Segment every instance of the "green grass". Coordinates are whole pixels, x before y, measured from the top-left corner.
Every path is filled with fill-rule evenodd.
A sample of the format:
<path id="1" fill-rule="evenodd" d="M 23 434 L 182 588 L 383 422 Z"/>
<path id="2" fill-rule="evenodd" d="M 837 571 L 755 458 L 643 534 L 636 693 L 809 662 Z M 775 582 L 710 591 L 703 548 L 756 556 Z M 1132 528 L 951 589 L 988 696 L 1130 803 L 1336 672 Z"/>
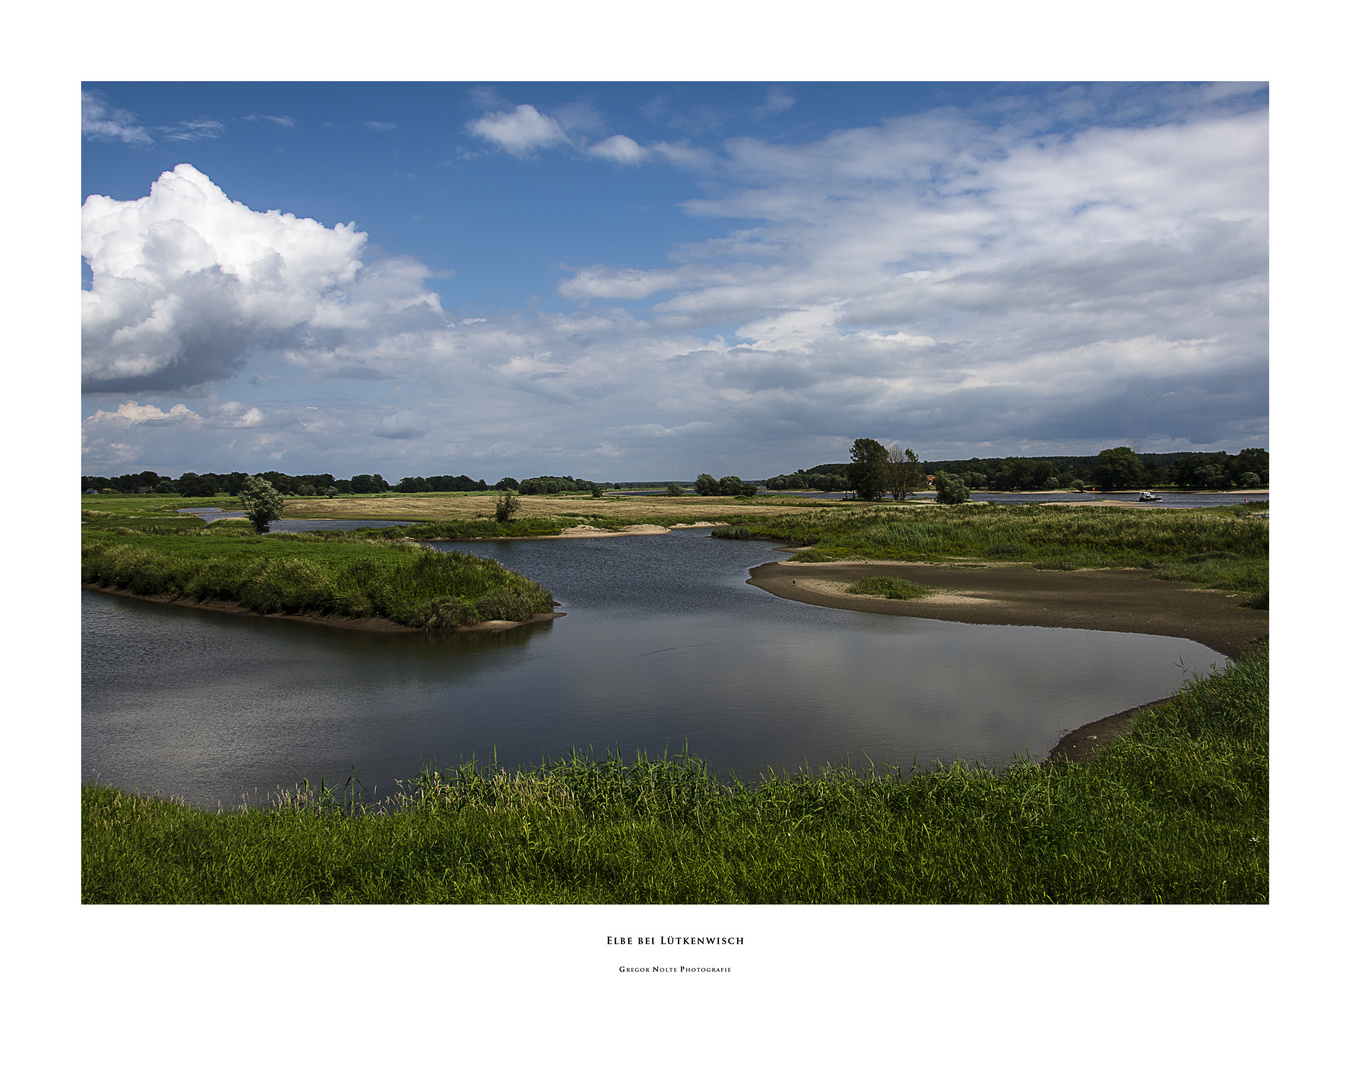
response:
<path id="1" fill-rule="evenodd" d="M 934 590 L 920 586 L 906 579 L 884 576 L 877 576 L 860 579 L 844 591 L 857 595 L 871 595 L 900 600 L 915 599 L 930 595 Z"/>
<path id="2" fill-rule="evenodd" d="M 206 602 L 234 602 L 259 613 L 326 615 L 355 618 L 376 617 L 419 629 L 449 629 L 497 619 L 516 621 L 552 611 L 552 595 L 540 585 L 494 562 L 460 552 L 442 552 L 384 537 L 381 530 L 333 531 L 258 536 L 247 522 L 228 519 L 204 526 L 197 518 L 146 509 L 133 515 L 87 513 L 82 538 L 82 580 L 89 584 L 125 589 L 140 595 Z"/>
<path id="3" fill-rule="evenodd" d="M 755 534 L 811 547 L 791 557 L 798 562 L 824 562 L 852 559 L 935 562 L 958 559 L 986 562 L 1029 562 L 1043 569 L 1145 568 L 1158 577 L 1259 597 L 1268 590 L 1269 520 L 1253 515 L 1251 506 L 1204 509 L 1179 509 L 985 504 L 950 507 L 831 509 L 808 514 L 762 517 L 754 521 Z"/>
<path id="4" fill-rule="evenodd" d="M 1268 903 L 1268 666 L 1264 647 L 1243 657 L 1222 673 L 1195 679 L 1171 702 L 1140 715 L 1133 730 L 1086 763 L 1039 766 L 1024 760 L 996 772 L 954 764 L 910 773 L 834 769 L 768 778 L 753 786 L 718 781 L 694 758 L 594 761 L 580 755 L 525 772 L 473 767 L 422 775 L 389 804 L 367 804 L 303 786 L 265 806 L 216 813 L 94 785 L 82 790 L 82 900 L 87 903 L 1257 903 Z"/>

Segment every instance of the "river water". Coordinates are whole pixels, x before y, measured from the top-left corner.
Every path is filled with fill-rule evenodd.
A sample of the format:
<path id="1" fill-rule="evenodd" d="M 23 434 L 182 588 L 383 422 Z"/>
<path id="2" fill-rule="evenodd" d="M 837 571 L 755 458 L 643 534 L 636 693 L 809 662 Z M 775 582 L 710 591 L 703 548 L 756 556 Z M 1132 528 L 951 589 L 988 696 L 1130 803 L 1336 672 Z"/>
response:
<path id="1" fill-rule="evenodd" d="M 1217 652 L 1182 639 L 1065 629 L 982 626 L 827 609 L 780 599 L 745 583 L 749 567 L 785 556 L 764 542 L 712 540 L 704 528 L 653 536 L 442 544 L 496 559 L 551 588 L 566 617 L 501 633 L 383 634 L 175 607 L 87 591 L 83 593 L 82 771 L 84 778 L 209 806 L 263 798 L 306 779 L 341 786 L 353 773 L 367 792 L 383 795 L 427 765 L 449 766 L 474 758 L 525 767 L 578 748 L 598 754 L 677 754 L 686 747 L 722 775 L 753 781 L 766 773 L 829 763 L 907 767 L 955 758 L 999 767 L 1020 754 L 1042 757 L 1067 729 L 1174 692 L 1187 677 L 1224 664 Z"/>

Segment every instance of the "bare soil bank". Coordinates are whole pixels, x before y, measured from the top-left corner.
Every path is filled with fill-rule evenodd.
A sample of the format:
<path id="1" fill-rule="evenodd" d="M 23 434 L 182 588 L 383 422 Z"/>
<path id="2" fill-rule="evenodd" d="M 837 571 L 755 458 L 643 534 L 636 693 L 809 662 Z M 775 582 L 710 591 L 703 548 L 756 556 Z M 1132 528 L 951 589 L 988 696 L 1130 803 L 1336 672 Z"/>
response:
<path id="1" fill-rule="evenodd" d="M 1232 658 L 1268 636 L 1268 612 L 1238 606 L 1241 596 L 1155 579 L 1145 570 L 1039 570 L 1023 564 L 977 565 L 858 561 L 830 563 L 770 563 L 751 569 L 750 583 L 782 598 L 829 607 L 978 624 L 1059 627 L 1149 634 L 1190 639 Z M 1129 729 L 1134 716 L 1149 704 L 1087 724 L 1066 735 L 1051 752 L 1051 760 L 1083 760 Z M 904 601 L 846 594 L 843 590 L 861 578 L 885 575 L 903 578 L 941 592 L 931 597 Z"/>

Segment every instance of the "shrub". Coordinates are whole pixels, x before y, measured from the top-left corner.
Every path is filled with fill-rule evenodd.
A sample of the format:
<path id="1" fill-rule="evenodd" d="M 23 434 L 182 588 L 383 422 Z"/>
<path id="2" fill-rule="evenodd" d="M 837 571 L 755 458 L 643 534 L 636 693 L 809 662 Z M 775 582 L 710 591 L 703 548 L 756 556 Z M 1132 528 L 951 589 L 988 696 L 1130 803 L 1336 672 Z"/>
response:
<path id="1" fill-rule="evenodd" d="M 940 472 L 935 475 L 934 486 L 937 492 L 936 500 L 939 504 L 950 505 L 957 505 L 966 501 L 970 494 L 969 488 L 957 477 L 945 472 Z"/>
<path id="2" fill-rule="evenodd" d="M 882 576 L 861 579 L 848 588 L 846 592 L 857 595 L 873 595 L 898 600 L 915 599 L 930 595 L 933 591 L 906 579 Z"/>

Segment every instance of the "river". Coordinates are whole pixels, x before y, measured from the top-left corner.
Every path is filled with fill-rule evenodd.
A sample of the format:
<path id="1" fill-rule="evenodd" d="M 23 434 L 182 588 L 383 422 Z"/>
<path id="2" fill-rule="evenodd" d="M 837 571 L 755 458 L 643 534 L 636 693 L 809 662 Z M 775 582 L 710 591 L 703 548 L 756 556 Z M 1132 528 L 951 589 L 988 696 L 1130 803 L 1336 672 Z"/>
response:
<path id="1" fill-rule="evenodd" d="M 502 633 L 388 634 L 214 612 L 83 591 L 82 777 L 212 807 L 263 799 L 304 779 L 342 786 L 353 774 L 365 790 L 381 797 L 428 765 L 450 766 L 472 758 L 523 767 L 579 749 L 624 755 L 690 752 L 706 760 L 720 776 L 753 781 L 766 773 L 829 763 L 904 767 L 954 759 L 1003 766 L 1017 755 L 1044 756 L 1062 733 L 1086 722 L 1173 693 L 1187 676 L 1225 663 L 1215 651 L 1183 639 L 1065 629 L 980 626 L 821 608 L 776 598 L 746 583 L 749 567 L 785 556 L 766 542 L 712 540 L 704 528 L 655 536 L 443 544 L 496 559 L 551 588 L 566 617 Z"/>

